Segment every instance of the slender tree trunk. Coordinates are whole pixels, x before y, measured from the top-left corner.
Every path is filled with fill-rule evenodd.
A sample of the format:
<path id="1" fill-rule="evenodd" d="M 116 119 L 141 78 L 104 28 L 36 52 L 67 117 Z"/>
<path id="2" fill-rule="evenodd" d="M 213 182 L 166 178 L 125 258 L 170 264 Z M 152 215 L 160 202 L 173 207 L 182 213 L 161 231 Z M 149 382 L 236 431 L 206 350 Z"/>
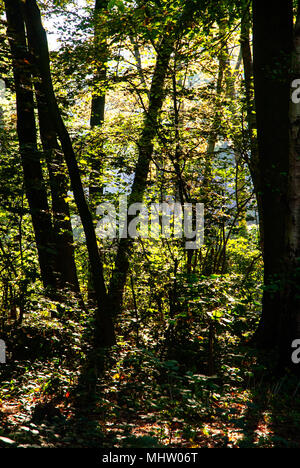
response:
<path id="1" fill-rule="evenodd" d="M 246 185 L 245 170 L 245 163 L 240 146 L 240 140 L 233 131 L 233 148 L 235 160 L 235 167 L 236 171 L 235 184 L 236 206 L 238 217 L 238 224 L 241 235 L 247 235 L 247 222 L 246 218 L 247 210 L 247 205 L 245 205 L 245 201 L 247 198 L 247 194 L 245 189 Z M 229 65 L 226 71 L 226 94 L 228 99 L 230 100 L 229 107 L 231 115 L 231 119 L 234 125 L 232 126 L 238 125 L 238 117 L 236 111 L 237 96 L 236 87 L 236 80 L 241 64 L 242 55 L 240 50 L 235 67 L 233 71 Z"/>
<path id="2" fill-rule="evenodd" d="M 136 63 L 136 66 L 141 83 L 144 87 L 145 91 L 147 90 L 147 85 L 144 74 L 143 70 L 141 57 L 140 52 L 140 50 L 138 44 L 133 37 L 130 37 L 131 42 L 133 46 L 133 51 Z"/>
<path id="3" fill-rule="evenodd" d="M 48 48 L 47 37 L 41 21 L 40 12 L 35 0 L 26 0 L 24 3 L 24 12 L 30 46 L 35 56 L 39 69 L 41 84 L 55 128 L 61 144 L 70 177 L 72 189 L 85 234 L 90 263 L 93 276 L 93 281 L 97 302 L 96 325 L 96 342 L 98 346 L 103 347 L 112 345 L 115 341 L 114 329 L 111 316 L 108 311 L 106 291 L 103 272 L 103 268 L 98 249 L 96 236 L 91 213 L 86 200 L 76 159 L 71 140 L 68 132 L 62 119 L 57 103 L 53 88 L 50 67 L 50 62 Z"/>
<path id="4" fill-rule="evenodd" d="M 208 139 L 205 159 L 205 170 L 203 184 L 204 191 L 206 191 L 212 176 L 212 164 L 214 157 L 215 148 L 217 143 L 220 128 L 222 111 L 221 107 L 222 105 L 222 94 L 224 79 L 224 77 L 228 63 L 228 56 L 227 43 L 223 43 L 219 56 L 219 64 L 216 88 L 215 104 L 214 115 L 212 124 Z M 220 24 L 219 28 L 221 38 L 225 34 L 227 25 L 227 21 L 223 20 Z"/>
<path id="5" fill-rule="evenodd" d="M 103 11 L 107 9 L 108 0 L 96 0 L 94 12 L 94 46 L 96 65 L 93 81 L 93 88 L 91 108 L 90 123 L 91 129 L 102 126 L 105 118 L 105 108 L 106 92 L 105 88 L 107 80 L 107 68 L 108 52 L 106 40 L 105 19 L 102 18 Z M 100 148 L 93 157 L 92 162 L 92 174 L 90 180 L 90 204 L 94 209 L 100 200 L 103 191 L 99 179 L 99 177 L 102 172 L 103 158 L 103 151 L 102 144 L 100 141 Z"/>
<path id="6" fill-rule="evenodd" d="M 293 303 L 292 303 L 294 318 L 294 334 L 293 339 L 300 338 L 300 293 L 299 289 L 300 281 L 300 103 L 292 97 L 290 107 L 290 123 L 291 127 L 290 142 L 290 171 L 291 175 L 290 180 L 290 204 L 292 215 L 291 223 L 289 231 L 289 242 L 293 264 L 294 277 L 292 277 L 293 291 Z M 297 79 L 300 84 L 300 2 L 298 2 L 298 9 L 294 33 L 294 48 L 292 74 L 292 82 Z"/>
<path id="7" fill-rule="evenodd" d="M 107 67 L 108 53 L 106 37 L 105 19 L 103 17 L 103 13 L 107 8 L 108 0 L 96 0 L 94 11 L 94 54 L 96 63 L 96 67 L 93 79 L 93 87 L 91 107 L 90 122 L 91 130 L 98 129 L 103 125 L 105 116 L 105 108 L 106 92 L 105 88 L 107 79 Z M 100 134 L 96 133 L 97 137 L 97 148 L 94 149 L 91 160 L 91 171 L 89 183 L 89 205 L 93 215 L 95 217 L 97 207 L 101 202 L 101 198 L 103 194 L 103 184 L 101 177 L 103 170 L 104 153 L 103 148 L 103 141 L 98 139 Z M 88 294 L 89 300 L 95 301 L 95 295 L 91 271 L 89 271 L 88 282 Z"/>
<path id="8" fill-rule="evenodd" d="M 177 63 L 176 53 L 175 51 L 174 66 L 172 79 L 173 85 L 173 100 L 174 122 L 174 135 L 175 147 L 174 156 L 170 155 L 171 160 L 173 165 L 176 176 L 176 196 L 178 193 L 179 200 L 182 206 L 186 203 L 190 203 L 192 202 L 188 188 L 183 178 L 182 170 L 181 166 L 182 150 L 180 138 L 180 131 L 179 131 L 181 122 L 180 115 L 180 111 L 182 111 L 183 103 L 178 99 L 177 80 L 176 73 L 178 68 Z M 193 257 L 196 251 L 192 249 L 188 249 L 186 252 L 186 269 L 188 274 L 190 274 L 192 269 L 192 265 Z M 185 238 L 182 239 L 182 245 L 186 242 Z M 178 84 L 182 84 L 180 80 Z"/>
<path id="9" fill-rule="evenodd" d="M 54 237 L 50 210 L 48 204 L 47 195 L 43 178 L 40 156 L 37 146 L 37 135 L 34 111 L 34 105 L 31 74 L 29 66 L 27 46 L 23 20 L 20 9 L 20 4 L 18 0 L 6 0 L 5 5 L 8 25 L 7 34 L 9 39 L 13 62 L 14 79 L 15 83 L 17 107 L 17 129 L 24 176 L 26 195 L 28 200 L 35 236 L 42 279 L 44 286 L 54 288 L 56 287 L 56 276 L 55 272 L 56 258 L 57 253 L 54 249 Z"/>
<path id="10" fill-rule="evenodd" d="M 253 64 L 251 47 L 250 42 L 250 12 L 249 8 L 242 19 L 241 28 L 241 47 L 244 72 L 244 83 L 246 102 L 247 121 L 248 131 L 248 137 L 250 144 L 250 159 L 247 161 L 251 176 L 257 201 L 261 248 L 263 249 L 264 240 L 263 225 L 262 203 L 261 196 L 261 189 L 262 181 L 260 176 L 259 167 L 257 140 L 255 133 L 256 129 L 255 104 L 254 99 L 253 72 Z"/>
<path id="11" fill-rule="evenodd" d="M 95 0 L 94 17 L 94 47 L 96 64 L 96 68 L 93 81 L 93 91 L 91 108 L 90 125 L 93 129 L 94 126 L 101 126 L 104 120 L 105 100 L 105 92 L 104 88 L 106 83 L 107 75 L 107 67 L 106 65 L 108 57 L 108 52 L 105 34 L 103 34 L 103 30 L 105 30 L 105 24 L 101 14 L 107 9 L 108 0 Z"/>

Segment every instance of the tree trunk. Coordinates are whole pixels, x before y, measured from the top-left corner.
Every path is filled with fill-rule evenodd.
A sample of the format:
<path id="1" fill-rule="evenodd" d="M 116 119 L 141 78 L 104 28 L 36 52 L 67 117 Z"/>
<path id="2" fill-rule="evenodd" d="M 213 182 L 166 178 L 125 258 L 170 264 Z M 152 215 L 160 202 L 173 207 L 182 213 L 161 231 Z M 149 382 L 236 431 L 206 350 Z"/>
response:
<path id="1" fill-rule="evenodd" d="M 289 175 L 290 171 L 289 152 L 289 127 L 290 71 L 292 44 L 292 28 L 293 24 L 292 13 L 292 0 L 264 0 L 253 0 L 254 79 L 258 137 L 259 171 L 262 182 L 261 186 L 262 224 L 264 235 L 264 288 L 262 317 L 256 338 L 261 345 L 279 349 L 282 356 L 290 351 L 293 321 L 291 316 L 290 301 L 291 286 L 290 281 L 290 250 L 288 242 L 291 214 L 289 208 Z"/>
<path id="2" fill-rule="evenodd" d="M 240 141 L 234 130 L 233 135 L 233 148 L 235 160 L 235 169 L 236 173 L 235 180 L 235 192 L 238 226 L 240 235 L 244 236 L 247 235 L 247 204 L 245 204 L 245 200 L 247 200 L 245 170 L 245 163 L 242 152 L 240 148 Z M 229 105 L 232 123 L 237 126 L 239 122 L 236 110 L 237 95 L 236 88 L 236 80 L 241 64 L 242 55 L 240 50 L 235 67 L 233 70 L 228 65 L 226 72 L 226 92 L 227 98 L 230 100 Z"/>
<path id="3" fill-rule="evenodd" d="M 262 181 L 260 176 L 258 155 L 257 140 L 255 135 L 256 125 L 253 79 L 253 64 L 251 47 L 250 42 L 250 13 L 248 8 L 241 22 L 241 47 L 244 72 L 244 83 L 246 103 L 248 133 L 248 137 L 250 145 L 250 159 L 247 161 L 251 176 L 257 202 L 259 227 L 260 233 L 260 244 L 263 251 L 264 238 L 262 216 L 262 210 L 261 189 Z"/>
<path id="4" fill-rule="evenodd" d="M 56 258 L 57 253 L 54 249 L 54 235 L 51 220 L 51 215 L 48 204 L 47 195 L 43 178 L 40 156 L 37 146 L 37 135 L 34 111 L 34 104 L 31 78 L 23 19 L 21 14 L 19 0 L 6 0 L 5 4 L 8 26 L 7 33 L 9 40 L 12 55 L 17 107 L 17 129 L 24 176 L 25 188 L 34 230 L 42 279 L 44 287 L 56 288 L 56 276 L 55 272 Z"/>
<path id="5" fill-rule="evenodd" d="M 114 329 L 111 315 L 108 310 L 107 297 L 103 272 L 103 268 L 98 249 L 96 236 L 92 217 L 85 196 L 75 155 L 70 137 L 62 119 L 57 103 L 53 88 L 50 67 L 50 62 L 48 48 L 47 37 L 41 21 L 40 12 L 35 0 L 26 0 L 23 4 L 28 36 L 31 48 L 34 53 L 39 69 L 41 84 L 55 128 L 61 144 L 70 177 L 72 189 L 85 234 L 97 303 L 96 322 L 96 344 L 100 347 L 110 346 L 115 343 Z"/>
<path id="6" fill-rule="evenodd" d="M 212 164 L 214 157 L 215 148 L 217 143 L 219 134 L 220 126 L 222 118 L 222 91 L 223 87 L 224 77 L 228 63 L 228 56 L 227 43 L 222 44 L 222 48 L 219 55 L 219 64 L 217 81 L 216 86 L 214 117 L 208 139 L 206 152 L 205 159 L 205 169 L 203 182 L 204 196 L 207 191 L 208 186 L 210 181 L 212 177 Z M 226 31 L 227 20 L 223 20 L 220 24 L 219 28 L 220 30 L 220 36 L 222 37 Z"/>
<path id="7" fill-rule="evenodd" d="M 106 93 L 105 89 L 107 78 L 107 68 L 108 52 L 106 40 L 105 20 L 103 20 L 103 11 L 107 10 L 108 0 L 96 0 L 94 11 L 94 55 L 96 62 L 96 68 L 94 74 L 90 121 L 90 126 L 92 131 L 96 128 L 100 128 L 103 124 L 105 116 L 105 107 Z M 103 185 L 101 178 L 103 167 L 104 154 L 103 147 L 103 140 L 100 141 L 97 133 L 97 149 L 94 150 L 91 159 L 91 171 L 89 183 L 89 205 L 93 215 L 95 218 L 97 206 L 101 203 L 101 198 L 103 194 Z M 94 301 L 95 295 L 91 271 L 89 271 L 88 282 L 88 299 Z"/>
<path id="8" fill-rule="evenodd" d="M 105 108 L 106 92 L 105 88 L 107 79 L 107 68 L 108 52 L 105 34 L 102 32 L 105 31 L 105 22 L 102 17 L 103 11 L 107 9 L 108 0 L 96 0 L 94 12 L 94 46 L 96 65 L 93 81 L 93 88 L 91 108 L 90 123 L 91 130 L 96 127 L 101 127 L 104 121 L 105 113 Z M 99 177 L 102 172 L 103 156 L 104 158 L 102 142 L 97 142 L 100 147 L 92 159 L 92 173 L 90 179 L 90 186 L 89 190 L 90 204 L 94 212 L 99 203 L 100 203 L 103 192 L 99 179 Z"/>
<path id="9" fill-rule="evenodd" d="M 62 154 L 57 139 L 56 133 L 48 109 L 46 100 L 42 93 L 38 80 L 35 81 L 36 93 L 36 97 L 38 109 L 40 134 L 49 175 L 52 203 L 53 222 L 57 255 L 57 262 L 58 284 L 60 288 L 69 288 L 77 293 L 80 291 L 75 262 L 74 255 L 74 242 L 71 223 L 69 206 L 65 200 L 67 196 L 68 186 L 66 176 L 64 173 L 64 163 Z"/>
<path id="10" fill-rule="evenodd" d="M 90 123 L 91 127 L 97 126 L 101 126 L 104 120 L 105 98 L 105 91 L 103 88 L 105 85 L 107 77 L 107 66 L 106 66 L 108 55 L 107 45 L 105 36 L 103 33 L 104 23 L 101 19 L 101 13 L 107 9 L 108 0 L 95 0 L 94 17 L 94 46 L 96 65 L 96 69 L 93 82 L 94 85 L 92 99 Z"/>
<path id="11" fill-rule="evenodd" d="M 289 231 L 289 243 L 291 250 L 291 255 L 293 263 L 293 268 L 294 274 L 292 278 L 293 290 L 293 304 L 292 302 L 294 322 L 293 339 L 300 338 L 300 296 L 299 292 L 300 276 L 300 103 L 292 97 L 290 107 L 290 123 L 291 127 L 290 142 L 290 168 L 291 172 L 290 181 L 291 185 L 290 190 L 290 204 L 292 215 L 291 223 Z M 292 82 L 297 79 L 300 84 L 300 2 L 298 2 L 298 9 L 294 33 L 294 48 L 292 74 Z"/>

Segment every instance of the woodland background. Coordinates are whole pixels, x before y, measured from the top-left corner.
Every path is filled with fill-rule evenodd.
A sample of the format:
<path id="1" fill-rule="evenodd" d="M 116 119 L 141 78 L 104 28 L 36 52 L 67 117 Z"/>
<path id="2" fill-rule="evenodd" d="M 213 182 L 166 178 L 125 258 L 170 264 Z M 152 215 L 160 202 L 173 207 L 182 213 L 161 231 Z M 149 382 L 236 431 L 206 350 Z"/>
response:
<path id="1" fill-rule="evenodd" d="M 131 0 L 7 0 L 0 2 L 0 76 L 3 84 L 0 105 L 0 338 L 6 342 L 6 364 L 0 364 L 0 447 L 299 447 L 300 410 L 298 366 L 292 363 L 292 340 L 300 338 L 299 290 L 300 228 L 299 102 L 291 99 L 292 85 L 300 76 L 300 19 L 297 2 L 283 1 Z M 128 195 L 128 204 L 173 201 L 181 203 L 205 203 L 204 245 L 198 250 L 185 250 L 185 239 L 102 239 L 97 236 L 97 206 L 105 201 L 117 205 L 120 194 Z"/>

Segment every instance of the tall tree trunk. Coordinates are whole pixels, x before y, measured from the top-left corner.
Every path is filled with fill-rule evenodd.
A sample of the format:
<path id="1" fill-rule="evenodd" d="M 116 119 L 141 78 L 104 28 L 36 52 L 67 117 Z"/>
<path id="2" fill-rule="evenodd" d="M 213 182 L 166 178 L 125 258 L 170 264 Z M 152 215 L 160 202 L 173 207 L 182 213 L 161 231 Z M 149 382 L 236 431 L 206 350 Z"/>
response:
<path id="1" fill-rule="evenodd" d="M 244 83 L 246 103 L 247 122 L 248 130 L 248 138 L 250 145 L 250 159 L 247 161 L 251 176 L 257 202 L 259 227 L 260 233 L 260 243 L 262 250 L 264 242 L 263 223 L 261 189 L 262 182 L 259 170 L 259 165 L 257 141 L 255 132 L 256 130 L 255 104 L 254 99 L 253 72 L 253 64 L 251 47 L 250 42 L 250 20 L 251 22 L 249 7 L 247 9 L 242 19 L 241 26 L 241 39 L 240 37 L 244 72 Z"/>
<path id="2" fill-rule="evenodd" d="M 107 46 L 106 37 L 105 20 L 102 13 L 107 9 L 108 0 L 96 0 L 94 11 L 94 50 L 95 54 L 96 68 L 93 79 L 93 87 L 91 108 L 90 121 L 90 125 L 91 129 L 103 126 L 105 114 L 105 110 L 107 71 L 108 50 Z M 97 206 L 100 202 L 103 193 L 102 186 L 100 182 L 100 176 L 102 172 L 103 160 L 104 156 L 103 151 L 103 146 L 102 142 L 97 142 L 98 148 L 92 158 L 91 164 L 92 172 L 90 178 L 89 196 L 91 209 L 95 211 Z"/>
<path id="3" fill-rule="evenodd" d="M 108 51 L 106 37 L 107 32 L 105 26 L 105 20 L 102 13 L 107 9 L 108 0 L 96 0 L 94 10 L 94 55 L 96 63 L 96 68 L 94 73 L 93 82 L 90 122 L 91 130 L 98 129 L 103 125 L 105 116 L 105 108 L 106 92 L 105 88 L 107 79 L 107 69 Z M 93 215 L 95 217 L 97 207 L 101 202 L 101 198 L 103 194 L 103 184 L 101 177 L 103 170 L 104 153 L 103 148 L 103 143 L 102 138 L 99 142 L 99 133 L 96 131 L 97 143 L 97 149 L 94 149 L 91 159 L 91 171 L 89 183 L 89 205 Z M 89 300 L 95 301 L 95 294 L 93 284 L 91 271 L 89 271 L 88 284 L 88 292 Z"/>
<path id="4" fill-rule="evenodd" d="M 91 108 L 90 125 L 92 127 L 97 126 L 101 126 L 104 120 L 105 98 L 105 90 L 103 89 L 106 83 L 107 75 L 107 64 L 106 66 L 108 55 L 107 44 L 105 34 L 102 33 L 105 28 L 105 24 L 102 15 L 107 8 L 108 4 L 108 0 L 95 0 L 94 15 L 94 46 L 96 65 L 96 70 L 94 75 L 93 84 L 94 84 L 93 91 Z"/>
<path id="5" fill-rule="evenodd" d="M 291 316 L 290 299 L 291 288 L 290 281 L 290 255 L 288 242 L 291 214 L 289 208 L 289 174 L 290 170 L 289 153 L 289 128 L 290 70 L 292 46 L 293 9 L 291 0 L 264 0 L 253 0 L 254 83 L 257 120 L 259 165 L 260 176 L 262 181 L 261 188 L 262 220 L 264 236 L 264 286 L 262 319 L 256 337 L 259 343 L 272 348 L 277 347 L 280 351 L 282 356 L 290 351 L 293 320 Z"/>
<path id="6" fill-rule="evenodd" d="M 52 204 L 53 222 L 57 255 L 57 263 L 58 283 L 60 288 L 69 288 L 77 293 L 80 291 L 74 255 L 73 235 L 69 207 L 66 201 L 68 186 L 66 175 L 64 173 L 64 164 L 62 152 L 58 143 L 56 133 L 48 110 L 47 103 L 37 80 L 35 81 L 36 93 L 36 97 L 38 109 L 40 134 L 49 175 Z"/>
<path id="7" fill-rule="evenodd" d="M 247 198 L 247 194 L 245 189 L 246 185 L 245 170 L 245 162 L 243 158 L 242 152 L 240 149 L 240 140 L 234 131 L 233 134 L 233 148 L 235 160 L 236 177 L 235 178 L 235 190 L 236 206 L 238 217 L 238 226 L 241 235 L 247 235 L 247 221 L 246 217 L 247 213 L 247 205 L 245 205 L 245 201 Z M 227 97 L 230 101 L 229 106 L 232 121 L 234 125 L 232 126 L 238 125 L 236 109 L 237 96 L 236 87 L 236 81 L 241 64 L 242 55 L 240 50 L 235 67 L 233 70 L 228 65 L 226 72 L 226 93 Z"/>
<path id="8" fill-rule="evenodd" d="M 218 139 L 221 121 L 222 107 L 222 91 L 223 87 L 224 77 L 228 63 L 228 56 L 227 43 L 224 43 L 219 54 L 219 64 L 216 88 L 215 104 L 214 115 L 212 124 L 208 139 L 205 159 L 205 169 L 203 183 L 204 192 L 206 191 L 212 176 L 212 161 L 213 163 L 215 149 Z M 219 25 L 221 39 L 223 37 L 226 31 L 227 21 L 223 20 Z"/>
<path id="9" fill-rule="evenodd" d="M 23 19 L 20 9 L 20 4 L 18 0 L 5 0 L 5 6 L 8 26 L 7 33 L 10 45 L 13 61 L 13 66 L 17 106 L 17 129 L 24 176 L 25 187 L 31 215 L 37 248 L 42 280 L 45 287 L 56 288 L 56 276 L 55 272 L 56 258 L 57 253 L 54 249 L 54 237 L 50 210 L 48 204 L 47 195 L 43 178 L 40 156 L 37 146 L 37 135 L 34 111 L 34 105 L 31 74 L 29 66 L 27 46 Z"/>
<path id="10" fill-rule="evenodd" d="M 291 127 L 290 142 L 290 169 L 291 173 L 290 180 L 291 185 L 290 190 L 290 204 L 292 215 L 291 223 L 289 231 L 289 242 L 293 264 L 293 269 L 294 273 L 292 278 L 293 290 L 293 300 L 292 304 L 294 319 L 294 340 L 300 337 L 300 248 L 300 102 L 292 96 L 290 107 L 290 123 Z M 300 1 L 298 1 L 298 8 L 294 33 L 294 48 L 292 72 L 292 82 L 298 79 L 298 88 L 300 81 Z M 293 87 L 292 92 L 295 90 Z"/>
<path id="11" fill-rule="evenodd" d="M 115 343 L 114 329 L 112 319 L 107 306 L 107 297 L 103 272 L 103 268 L 98 249 L 96 236 L 92 217 L 85 196 L 78 166 L 70 137 L 61 116 L 54 92 L 52 82 L 47 37 L 41 21 L 40 12 L 35 0 L 27 0 L 23 3 L 25 19 L 30 47 L 35 56 L 39 69 L 41 84 L 56 131 L 60 141 L 67 165 L 74 197 L 79 213 L 85 234 L 90 263 L 93 276 L 93 282 L 97 301 L 96 324 L 96 344 L 100 347 L 110 346 Z"/>

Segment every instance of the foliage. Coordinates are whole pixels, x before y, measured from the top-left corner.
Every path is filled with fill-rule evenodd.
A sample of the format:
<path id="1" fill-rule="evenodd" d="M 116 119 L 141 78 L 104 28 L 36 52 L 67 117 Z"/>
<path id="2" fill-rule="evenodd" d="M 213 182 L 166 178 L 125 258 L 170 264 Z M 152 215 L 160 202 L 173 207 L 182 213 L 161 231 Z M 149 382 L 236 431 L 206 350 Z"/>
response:
<path id="1" fill-rule="evenodd" d="M 7 364 L 0 367 L 0 447 L 187 447 L 282 447 L 299 446 L 299 386 L 292 375 L 276 376 L 272 356 L 264 356 L 250 345 L 261 316 L 263 285 L 263 266 L 256 191 L 251 164 L 251 139 L 240 48 L 241 22 L 245 17 L 250 2 L 175 0 L 135 1 L 111 0 L 101 2 L 101 11 L 96 12 L 92 1 L 42 0 L 38 2 L 49 38 L 54 33 L 55 45 L 50 51 L 50 63 L 54 89 L 61 115 L 68 129 L 95 227 L 100 219 L 96 209 L 97 202 L 111 202 L 118 210 L 119 196 L 130 193 L 142 152 L 141 137 L 151 130 L 146 127 L 160 47 L 166 37 L 175 37 L 163 89 L 163 102 L 156 122 L 149 167 L 142 200 L 148 208 L 152 202 L 205 203 L 204 244 L 197 250 L 185 250 L 185 239 L 138 237 L 126 251 L 128 266 L 121 313 L 114 320 L 116 343 L 106 355 L 99 358 L 95 334 L 97 319 L 86 239 L 67 170 L 61 163 L 54 170 L 67 181 L 63 198 L 70 211 L 65 218 L 72 221 L 76 267 L 80 285 L 80 294 L 68 289 L 45 290 L 40 272 L 40 264 L 20 156 L 15 82 L 7 34 L 0 23 L 0 72 L 9 88 L 0 103 L 0 337 L 7 343 Z M 30 70 L 32 78 L 38 147 L 52 225 L 55 221 L 53 189 L 47 156 L 40 133 L 41 123 L 38 113 L 38 83 L 33 66 Z M 117 263 L 119 241 L 97 237 L 107 295 Z M 105 97 L 105 119 L 91 126 L 91 109 L 96 97 Z M 56 154 L 64 153 L 59 143 Z M 284 425 L 296 431 L 289 434 Z"/>

